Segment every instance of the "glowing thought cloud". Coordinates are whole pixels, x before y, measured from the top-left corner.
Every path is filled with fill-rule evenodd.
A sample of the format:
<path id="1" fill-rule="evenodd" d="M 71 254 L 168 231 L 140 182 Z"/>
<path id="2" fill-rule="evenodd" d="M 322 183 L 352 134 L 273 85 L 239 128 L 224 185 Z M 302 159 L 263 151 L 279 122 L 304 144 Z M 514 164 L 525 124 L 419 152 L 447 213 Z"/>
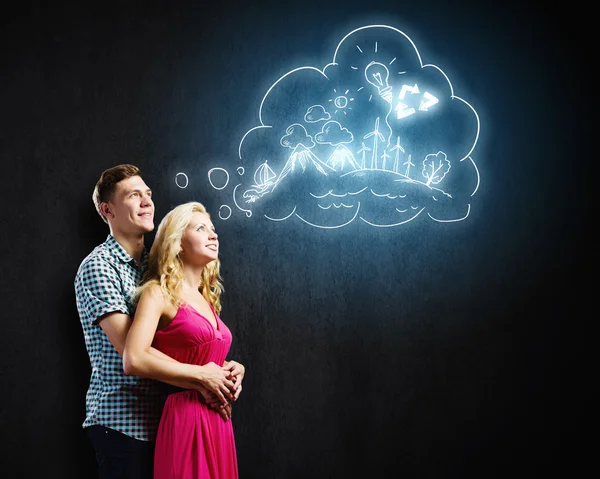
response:
<path id="1" fill-rule="evenodd" d="M 461 221 L 467 218 L 480 180 L 478 170 L 472 156 L 479 134 L 479 117 L 471 105 L 455 95 L 450 80 L 440 68 L 431 64 L 423 64 L 416 46 L 406 34 L 390 26 L 370 25 L 353 30 L 342 39 L 333 53 L 333 60 L 322 69 L 310 66 L 293 69 L 280 78 L 266 91 L 259 108 L 259 124 L 242 135 L 239 147 L 239 161 L 232 200 L 235 207 L 246 215 L 276 221 L 299 219 L 314 227 L 339 228 L 357 219 L 375 227 L 390 227 L 404 224 L 420 216 L 441 222 Z"/>

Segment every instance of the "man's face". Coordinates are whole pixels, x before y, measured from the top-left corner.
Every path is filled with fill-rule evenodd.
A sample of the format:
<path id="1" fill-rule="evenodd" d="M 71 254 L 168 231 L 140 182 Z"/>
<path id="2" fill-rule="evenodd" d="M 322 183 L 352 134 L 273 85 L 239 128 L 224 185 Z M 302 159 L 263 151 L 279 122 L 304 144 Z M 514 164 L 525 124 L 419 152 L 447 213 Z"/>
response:
<path id="1" fill-rule="evenodd" d="M 116 233 L 131 235 L 143 234 L 154 230 L 154 205 L 152 199 L 152 192 L 139 175 L 120 181 L 116 186 L 112 200 L 104 205 L 107 212 L 107 217 L 112 230 Z"/>

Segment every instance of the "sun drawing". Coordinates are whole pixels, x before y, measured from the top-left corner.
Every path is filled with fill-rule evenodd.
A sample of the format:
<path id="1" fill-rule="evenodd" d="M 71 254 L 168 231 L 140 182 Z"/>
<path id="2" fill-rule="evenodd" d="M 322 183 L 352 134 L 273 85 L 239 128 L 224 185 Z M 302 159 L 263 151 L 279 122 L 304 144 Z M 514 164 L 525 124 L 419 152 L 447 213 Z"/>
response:
<path id="1" fill-rule="evenodd" d="M 334 94 L 333 98 L 329 99 L 329 102 L 333 103 L 335 110 L 334 114 L 337 114 L 339 112 L 343 112 L 345 116 L 347 114 L 347 110 L 351 110 L 352 106 L 351 102 L 355 102 L 353 97 L 348 97 L 350 90 L 346 90 L 343 94 L 338 94 L 337 89 L 333 89 Z"/>

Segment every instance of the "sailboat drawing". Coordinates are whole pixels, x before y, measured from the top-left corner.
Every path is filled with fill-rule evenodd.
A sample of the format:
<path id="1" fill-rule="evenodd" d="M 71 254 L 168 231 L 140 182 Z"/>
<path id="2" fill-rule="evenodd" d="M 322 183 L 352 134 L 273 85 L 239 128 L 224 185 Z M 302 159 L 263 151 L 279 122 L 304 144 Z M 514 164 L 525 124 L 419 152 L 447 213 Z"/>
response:
<path id="1" fill-rule="evenodd" d="M 253 188 L 261 189 L 265 189 L 273 184 L 274 180 L 277 176 L 267 163 L 267 160 L 257 168 L 254 174 L 254 183 Z"/>
<path id="2" fill-rule="evenodd" d="M 275 182 L 277 175 L 267 163 L 267 160 L 256 169 L 254 176 L 254 184 L 242 195 L 247 198 L 247 202 L 253 202 L 265 194 L 268 193 Z"/>

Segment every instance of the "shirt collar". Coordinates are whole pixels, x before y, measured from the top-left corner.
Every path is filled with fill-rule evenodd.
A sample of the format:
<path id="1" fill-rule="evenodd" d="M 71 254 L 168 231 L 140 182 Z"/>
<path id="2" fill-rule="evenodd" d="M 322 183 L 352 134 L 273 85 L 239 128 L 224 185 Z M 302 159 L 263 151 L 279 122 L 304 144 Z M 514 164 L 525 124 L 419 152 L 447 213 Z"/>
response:
<path id="1" fill-rule="evenodd" d="M 134 258 L 119 244 L 113 236 L 109 234 L 106 239 L 105 243 L 110 252 L 121 261 L 124 263 L 130 263 L 131 261 L 135 262 Z M 141 262 L 141 269 L 143 270 L 147 266 L 148 258 L 148 252 L 145 246 L 142 253 Z"/>

